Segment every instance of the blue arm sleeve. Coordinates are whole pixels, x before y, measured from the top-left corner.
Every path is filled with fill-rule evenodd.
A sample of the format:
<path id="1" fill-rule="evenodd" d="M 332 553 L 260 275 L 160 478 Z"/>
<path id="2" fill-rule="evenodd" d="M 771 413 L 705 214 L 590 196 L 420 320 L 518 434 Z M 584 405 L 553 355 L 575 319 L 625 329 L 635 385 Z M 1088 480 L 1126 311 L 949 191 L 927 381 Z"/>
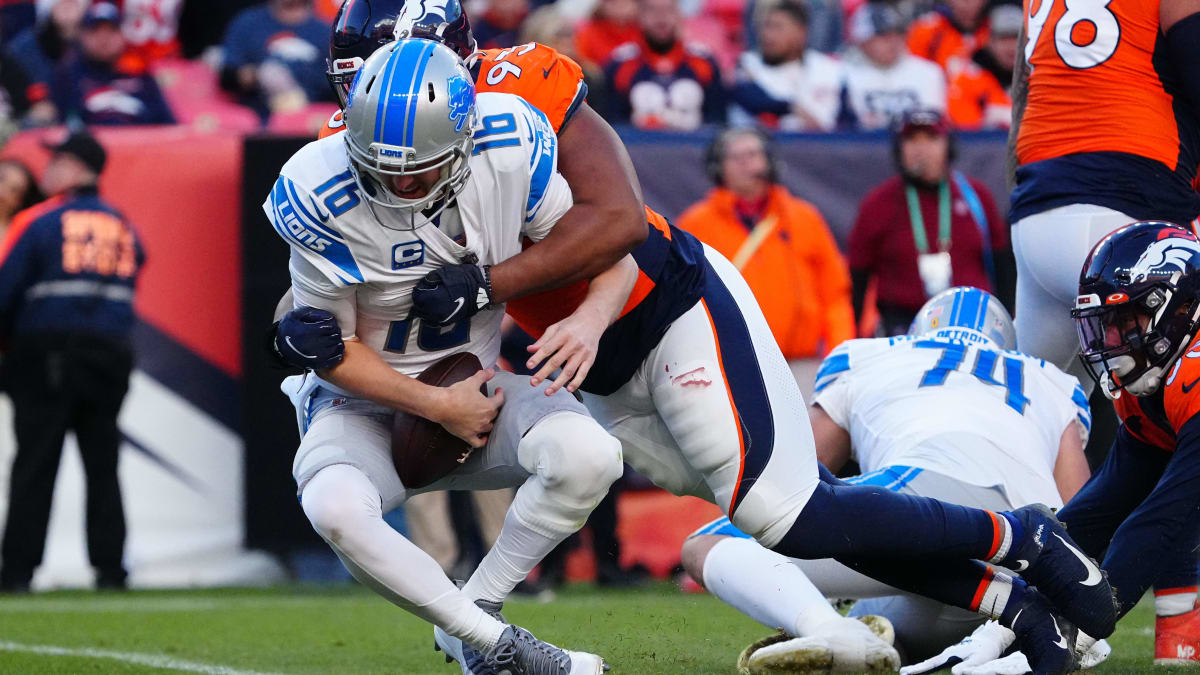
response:
<path id="1" fill-rule="evenodd" d="M 772 98 L 760 85 L 748 80 L 742 80 L 733 87 L 732 93 L 734 101 L 752 115 L 756 115 L 765 113 L 779 115 L 784 115 L 791 111 L 791 105 L 789 101 Z"/>
<path id="2" fill-rule="evenodd" d="M 1176 447 L 1154 487 L 1117 529 L 1104 560 L 1103 568 L 1107 571 L 1119 603 L 1119 616 L 1127 613 L 1166 570 L 1170 569 L 1180 556 L 1190 551 L 1200 542 L 1200 519 L 1195 518 L 1200 509 L 1200 416 L 1195 416 L 1178 430 Z M 1067 520 L 1073 535 L 1075 526 Z"/>
<path id="3" fill-rule="evenodd" d="M 1200 117 L 1200 68 L 1195 67 L 1200 61 L 1200 13 L 1195 13 L 1176 23 L 1166 34 L 1166 42 L 1174 67 L 1175 75 L 1179 78 L 1181 87 L 1191 102 L 1193 114 Z"/>

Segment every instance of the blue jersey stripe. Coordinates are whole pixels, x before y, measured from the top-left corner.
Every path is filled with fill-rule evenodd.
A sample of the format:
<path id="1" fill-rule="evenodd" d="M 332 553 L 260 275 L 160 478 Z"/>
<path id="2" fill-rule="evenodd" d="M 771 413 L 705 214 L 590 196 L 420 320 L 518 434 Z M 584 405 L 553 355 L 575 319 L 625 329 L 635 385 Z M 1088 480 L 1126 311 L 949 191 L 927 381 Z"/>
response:
<path id="1" fill-rule="evenodd" d="M 289 181 L 281 176 L 272 191 L 272 223 L 278 233 L 286 240 L 290 240 L 294 245 L 312 252 L 328 261 L 338 270 L 337 276 L 344 283 L 351 284 L 364 282 L 364 278 L 351 252 L 345 242 L 339 239 L 331 240 L 322 229 L 318 228 L 298 204 L 299 200 L 289 194 Z"/>
<path id="2" fill-rule="evenodd" d="M 345 243 L 345 240 L 335 231 L 325 225 L 321 224 L 320 219 L 316 218 L 305 209 L 302 200 L 299 196 L 293 183 L 282 176 L 279 180 L 284 181 L 292 204 L 298 213 L 306 222 L 306 226 L 324 236 L 340 243 Z"/>
<path id="3" fill-rule="evenodd" d="M 850 356 L 848 352 L 836 354 L 832 354 L 823 361 L 815 377 L 819 380 L 825 377 L 843 372 L 849 370 L 850 366 Z"/>
<path id="4" fill-rule="evenodd" d="M 1072 400 L 1076 405 L 1078 410 L 1077 417 L 1080 423 L 1082 424 L 1086 431 L 1090 432 L 1091 424 L 1092 421 L 1089 402 L 1081 386 L 1076 385 L 1072 395 Z"/>

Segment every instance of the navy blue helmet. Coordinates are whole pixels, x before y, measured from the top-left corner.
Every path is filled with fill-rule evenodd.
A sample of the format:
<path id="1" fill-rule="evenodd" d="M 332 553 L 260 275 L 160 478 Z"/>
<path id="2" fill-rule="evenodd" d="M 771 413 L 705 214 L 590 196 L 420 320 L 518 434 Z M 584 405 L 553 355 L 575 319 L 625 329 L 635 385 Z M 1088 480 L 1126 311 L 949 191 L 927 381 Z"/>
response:
<path id="1" fill-rule="evenodd" d="M 353 79 L 365 60 L 379 48 L 395 40 L 395 31 L 398 19 L 405 6 L 404 0 L 346 0 L 336 14 L 332 27 L 327 65 L 327 77 L 337 97 L 342 108 L 346 108 L 346 99 Z"/>
<path id="2" fill-rule="evenodd" d="M 408 0 L 400 14 L 396 28 L 396 38 L 417 38 L 434 40 L 448 47 L 465 61 L 476 49 L 476 42 L 472 34 L 469 20 L 460 0 Z"/>
<path id="3" fill-rule="evenodd" d="M 1072 314 L 1077 326 L 1082 350 L 1080 356 L 1089 373 L 1110 397 L 1117 397 L 1122 389 L 1136 396 L 1147 396 L 1156 392 L 1174 364 L 1193 341 L 1200 326 L 1200 241 L 1190 229 L 1168 222 L 1146 221 L 1131 224 L 1108 235 L 1093 248 L 1081 271 L 1078 294 Z"/>

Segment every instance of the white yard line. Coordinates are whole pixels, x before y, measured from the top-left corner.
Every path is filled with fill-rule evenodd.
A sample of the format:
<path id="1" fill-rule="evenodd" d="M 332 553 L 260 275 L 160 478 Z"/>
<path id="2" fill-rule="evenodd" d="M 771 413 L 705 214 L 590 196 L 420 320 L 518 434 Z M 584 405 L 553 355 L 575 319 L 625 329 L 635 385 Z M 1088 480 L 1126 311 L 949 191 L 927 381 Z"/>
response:
<path id="1" fill-rule="evenodd" d="M 0 651 L 30 653 L 49 656 L 66 656 L 114 660 L 127 663 L 161 669 L 198 673 L 209 675 L 273 675 L 257 671 L 243 670 L 224 666 L 199 663 L 156 654 L 116 651 L 103 649 L 66 647 L 50 645 L 33 645 L 0 640 Z"/>
<path id="2" fill-rule="evenodd" d="M 133 597 L 113 598 L 91 598 L 85 597 L 63 598 L 39 598 L 35 596 L 23 598 L 0 598 L 0 615 L 8 613 L 96 613 L 129 612 L 137 613 L 211 611 L 281 607 L 314 606 L 326 606 L 360 601 L 363 597 L 355 596 L 347 597 L 329 596 L 265 598 L 248 597 L 240 598 Z"/>

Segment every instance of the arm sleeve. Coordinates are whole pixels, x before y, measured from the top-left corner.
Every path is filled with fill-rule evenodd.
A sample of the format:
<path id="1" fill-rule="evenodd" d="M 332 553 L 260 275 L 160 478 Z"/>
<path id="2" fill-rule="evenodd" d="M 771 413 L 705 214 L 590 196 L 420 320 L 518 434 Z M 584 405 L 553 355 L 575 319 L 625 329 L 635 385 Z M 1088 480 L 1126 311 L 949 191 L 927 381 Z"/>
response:
<path id="1" fill-rule="evenodd" d="M 1195 64 L 1200 63 L 1200 11 L 1179 21 L 1166 33 L 1166 43 L 1171 59 L 1175 65 L 1174 71 L 1179 79 L 1194 114 L 1200 115 L 1200 68 L 1196 68 Z"/>
<path id="2" fill-rule="evenodd" d="M 145 101 L 148 111 L 147 122 L 153 124 L 175 124 L 176 120 L 154 77 L 147 75 L 143 77 L 146 82 Z"/>

